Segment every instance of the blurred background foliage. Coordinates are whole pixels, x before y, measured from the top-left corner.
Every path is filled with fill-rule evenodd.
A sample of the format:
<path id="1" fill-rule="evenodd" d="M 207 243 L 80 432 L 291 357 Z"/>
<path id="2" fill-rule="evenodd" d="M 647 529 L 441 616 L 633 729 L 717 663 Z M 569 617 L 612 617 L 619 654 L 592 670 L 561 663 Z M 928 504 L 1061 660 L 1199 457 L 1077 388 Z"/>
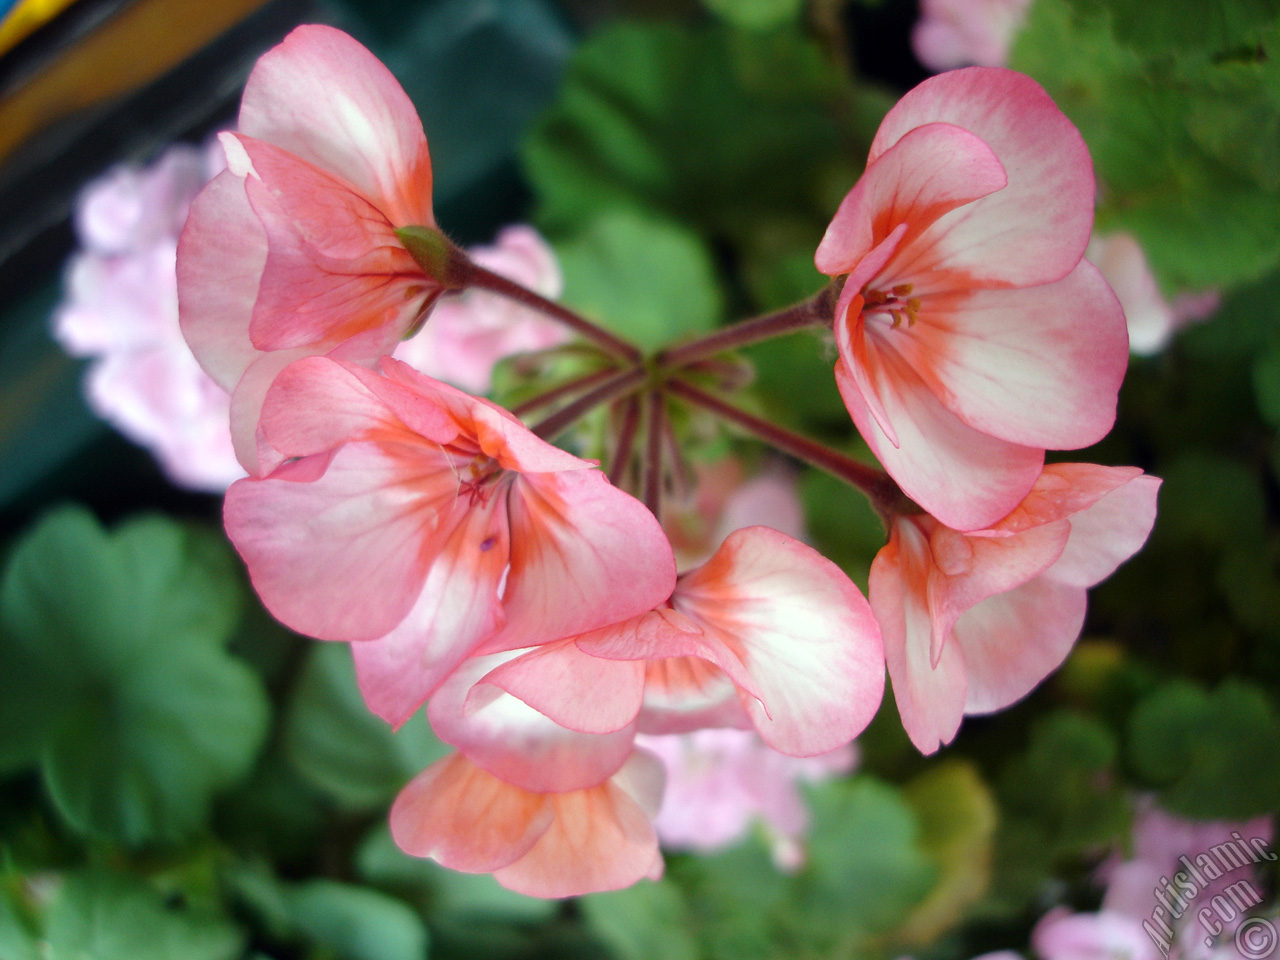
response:
<path id="1" fill-rule="evenodd" d="M 1218 287 L 1222 308 L 1158 355 L 1132 361 L 1115 432 L 1084 459 L 1139 466 L 1166 479 L 1157 528 L 1146 550 L 1093 593 L 1085 635 L 1068 663 L 1028 700 L 992 718 L 971 718 L 941 758 L 924 761 L 904 739 L 891 698 L 862 739 L 859 772 L 811 790 L 812 840 L 804 868 L 780 874 L 760 836 L 710 856 L 670 855 L 664 880 L 566 903 L 537 902 L 400 855 L 384 826 L 387 805 L 408 778 L 443 752 L 421 716 L 394 735 L 362 707 L 345 650 L 289 636 L 260 609 L 218 527 L 218 500 L 174 490 L 146 456 L 97 421 L 80 400 L 80 370 L 46 334 L 72 240 L 66 218 L 79 186 L 114 162 L 147 160 L 161 144 L 228 125 L 248 66 L 297 21 L 339 23 L 375 49 L 418 103 L 432 144 L 440 224 L 463 242 L 488 241 L 500 224 L 527 219 L 549 236 L 564 264 L 567 302 L 649 346 L 792 301 L 820 287 L 811 254 L 835 206 L 860 173 L 871 135 L 894 98 L 926 75 L 906 41 L 918 11 L 910 0 L 362 0 L 244 4 L 235 25 L 163 35 L 151 74 L 118 84 L 119 56 L 87 61 L 84 43 L 149 2 L 79 0 L 0 59 L 0 122 L 15 116 L 32 84 L 63 84 L 39 102 L 68 108 L 6 153 L 0 166 L 0 524 L 5 543 L 0 596 L 0 960 L 418 960 L 423 957 L 808 958 L 964 958 L 995 948 L 1027 949 L 1029 927 L 1052 904 L 1096 908 L 1095 864 L 1125 843 L 1140 793 L 1186 818 L 1217 819 L 1273 814 L 1280 805 L 1280 445 L 1280 15 L 1273 0 L 1034 0 L 1010 61 L 1040 81 L 1083 131 L 1100 176 L 1098 225 L 1136 234 L 1165 293 Z M 757 374 L 751 402 L 774 417 L 858 454 L 860 448 L 831 380 L 832 347 L 805 333 L 750 350 Z M 814 542 L 861 583 L 884 532 L 859 496 L 822 475 L 804 474 L 800 484 Z M 207 6 L 168 0 L 170 16 L 206 17 Z"/>

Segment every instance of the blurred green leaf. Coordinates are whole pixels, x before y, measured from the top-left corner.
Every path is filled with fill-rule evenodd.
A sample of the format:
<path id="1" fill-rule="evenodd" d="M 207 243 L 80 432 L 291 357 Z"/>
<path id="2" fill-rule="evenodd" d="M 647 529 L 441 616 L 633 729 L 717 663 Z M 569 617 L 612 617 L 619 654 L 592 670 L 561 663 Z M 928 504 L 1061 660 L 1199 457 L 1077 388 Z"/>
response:
<path id="1" fill-rule="evenodd" d="M 938 883 L 926 899 L 915 908 L 894 936 L 908 944 L 928 947 L 963 917 L 964 913 L 984 896 L 991 879 L 992 846 L 997 820 L 995 801 L 976 768 L 961 759 L 939 763 L 906 785 L 903 795 L 915 812 L 921 825 L 921 845 L 940 870 Z"/>
<path id="2" fill-rule="evenodd" d="M 581 231 L 555 245 L 565 279 L 564 302 L 650 351 L 663 346 L 677 338 L 713 329 L 724 306 L 710 255 L 695 233 L 673 221 L 631 210 L 616 210 L 598 217 Z"/>
<path id="3" fill-rule="evenodd" d="M 1264 26 L 1275 19 L 1280 10 L 1274 0 L 1163 0 L 1159 4 L 1142 0 L 1080 0 L 1080 8 L 1108 12 L 1117 40 L 1146 54 L 1199 53 L 1207 56 L 1257 44 Z"/>
<path id="4" fill-rule="evenodd" d="M 384 808 L 409 779 L 449 751 L 432 733 L 423 710 L 418 712 L 396 732 L 366 707 L 358 686 L 350 651 L 345 644 L 314 643 L 295 689 L 284 720 L 284 750 L 291 763 L 309 783 L 336 799 L 343 806 L 357 811 Z"/>
<path id="5" fill-rule="evenodd" d="M 837 912 L 841 924 L 868 934 L 882 933 L 900 924 L 936 887 L 939 872 L 923 850 L 920 822 L 900 790 L 865 775 L 851 780 L 828 783 L 811 790 L 812 836 L 818 839 L 811 846 L 805 876 L 811 883 L 815 913 Z"/>
<path id="6" fill-rule="evenodd" d="M 605 893 L 598 893 L 582 898 L 579 902 L 590 928 L 608 946 L 619 960 L 698 960 L 700 951 L 691 931 L 691 918 L 678 888 L 667 881 L 642 881 L 629 888 Z"/>
<path id="7" fill-rule="evenodd" d="M 1236 460 L 1203 452 L 1187 452 L 1178 456 L 1164 468 L 1164 484 L 1161 490 L 1161 515 L 1156 530 L 1160 539 L 1195 539 L 1207 544 L 1223 546 L 1259 542 L 1264 530 L 1265 500 L 1259 477 L 1248 467 Z"/>
<path id="8" fill-rule="evenodd" d="M 0 588 L 0 697 L 5 715 L 21 716 L 29 730 L 19 741 L 18 755 L 37 747 L 44 781 L 59 811 L 76 830 L 134 842 L 183 836 L 204 823 L 213 792 L 237 781 L 248 771 L 265 731 L 269 711 L 259 678 L 224 650 L 239 615 L 242 592 L 228 549 L 216 535 L 152 516 L 134 520 L 107 535 L 83 509 L 65 508 L 47 516 L 14 550 Z M 10 764 L 18 758 L 6 749 L 0 756 Z"/>
<path id="9" fill-rule="evenodd" d="M 749 234 L 762 218 L 811 214 L 819 231 L 833 210 L 823 190 L 831 157 L 858 157 L 860 150 L 841 151 L 843 135 L 837 118 L 853 121 L 838 71 L 801 32 L 740 33 L 719 26 L 690 30 L 671 24 L 609 26 L 590 37 L 576 53 L 558 99 L 526 145 L 523 159 L 538 198 L 538 220 L 549 229 L 563 229 L 624 204 L 681 218 L 713 236 Z M 850 187 L 859 169 L 855 161 L 841 179 Z"/>
<path id="10" fill-rule="evenodd" d="M 405 903 L 372 889 L 325 880 L 313 880 L 290 890 L 289 899 L 292 918 L 297 930 L 342 960 L 423 960 L 427 955 L 427 931 L 421 918 Z"/>
<path id="11" fill-rule="evenodd" d="M 1129 724 L 1129 747 L 1134 766 L 1144 778 L 1162 788 L 1161 803 L 1172 812 L 1195 819 L 1244 819 L 1273 811 L 1280 805 L 1280 766 L 1275 763 L 1275 745 L 1280 739 L 1280 722 L 1273 705 L 1260 688 L 1238 681 L 1227 681 L 1208 694 L 1187 681 L 1173 681 L 1145 698 L 1134 711 Z"/>
<path id="12" fill-rule="evenodd" d="M 69 876 L 50 905 L 45 920 L 43 956 L 49 960 L 230 960 L 241 955 L 243 936 L 223 919 L 167 904 L 158 892 L 130 874 L 93 872 Z"/>
<path id="13" fill-rule="evenodd" d="M 804 8 L 804 0 L 702 0 L 707 7 L 726 21 L 740 28 L 748 30 L 768 30 L 796 20 Z"/>
<path id="14" fill-rule="evenodd" d="M 805 510 L 807 528 L 814 542 L 824 555 L 836 562 L 862 587 L 866 587 L 871 562 L 888 537 L 883 523 L 863 494 L 822 471 L 810 470 L 803 475 L 800 485 L 800 494 Z"/>

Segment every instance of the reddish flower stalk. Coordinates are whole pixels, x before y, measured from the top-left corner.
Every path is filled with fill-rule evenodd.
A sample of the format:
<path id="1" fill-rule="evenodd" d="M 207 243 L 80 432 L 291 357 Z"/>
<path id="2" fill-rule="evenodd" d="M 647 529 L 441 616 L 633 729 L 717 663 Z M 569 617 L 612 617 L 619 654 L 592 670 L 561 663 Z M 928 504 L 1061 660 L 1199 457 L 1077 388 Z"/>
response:
<path id="1" fill-rule="evenodd" d="M 616 375 L 618 371 L 613 366 L 568 381 L 512 407 L 511 412 L 517 416 L 521 416 L 603 382 Z"/>
<path id="2" fill-rule="evenodd" d="M 653 389 L 646 396 L 646 447 L 644 463 L 644 481 L 643 502 L 657 518 L 660 514 L 663 479 L 663 449 L 666 417 L 665 398 L 661 389 Z"/>
<path id="3" fill-rule="evenodd" d="M 609 481 L 616 486 L 620 485 L 626 474 L 631 461 L 635 438 L 638 430 L 641 413 L 638 397 L 632 396 L 626 400 L 612 461 L 608 474 Z"/>
<path id="4" fill-rule="evenodd" d="M 847 455 L 767 421 L 730 404 L 711 394 L 682 380 L 674 379 L 666 384 L 671 393 L 726 420 L 739 426 L 783 452 L 828 472 L 866 494 L 876 509 L 883 515 L 899 512 L 917 512 L 893 480 L 884 472 L 860 462 Z"/>
<path id="5" fill-rule="evenodd" d="M 649 372 L 639 367 L 633 367 L 614 375 L 596 388 L 530 428 L 533 433 L 542 439 L 551 440 L 594 409 L 612 400 L 629 394 L 647 378 Z"/>
<path id="6" fill-rule="evenodd" d="M 628 362 L 637 363 L 643 358 L 641 351 L 635 346 L 567 308 L 536 293 L 515 282 L 482 267 L 469 260 L 452 264 L 460 283 L 465 286 L 488 290 L 510 298 L 557 320 L 598 345 L 610 354 Z"/>
<path id="7" fill-rule="evenodd" d="M 728 351 L 789 334 L 806 328 L 831 325 L 837 292 L 836 285 L 830 284 L 814 296 L 780 311 L 739 322 L 709 335 L 659 353 L 657 359 L 660 365 L 669 369 L 678 369 Z"/>

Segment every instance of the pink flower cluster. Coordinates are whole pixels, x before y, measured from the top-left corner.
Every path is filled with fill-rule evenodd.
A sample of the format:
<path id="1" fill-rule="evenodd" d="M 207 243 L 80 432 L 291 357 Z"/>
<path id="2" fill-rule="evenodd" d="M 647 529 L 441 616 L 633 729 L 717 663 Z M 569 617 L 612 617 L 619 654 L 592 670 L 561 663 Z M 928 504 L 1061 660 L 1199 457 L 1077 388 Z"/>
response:
<path id="1" fill-rule="evenodd" d="M 655 824 L 663 790 L 663 765 L 636 738 L 724 728 L 753 732 L 768 748 L 793 757 L 840 757 L 880 706 L 886 660 L 907 732 L 925 753 L 952 739 L 964 713 L 998 710 L 1024 695 L 1063 660 L 1082 627 L 1085 592 L 1139 548 L 1153 523 L 1157 482 L 1136 469 L 1045 463 L 1045 450 L 1085 447 L 1109 431 L 1128 354 L 1124 316 L 1109 287 L 1083 255 L 1092 224 L 1093 174 L 1080 136 L 1034 81 L 1006 70 L 974 68 L 926 81 L 891 110 L 873 144 L 867 171 L 843 203 L 817 251 L 817 265 L 841 286 L 835 313 L 838 384 L 855 423 L 889 474 L 876 486 L 890 539 L 871 567 L 870 603 L 838 567 L 789 534 L 739 520 L 685 552 L 693 567 L 678 575 L 674 546 L 654 513 L 587 461 L 554 446 L 503 408 L 432 378 L 391 356 L 447 295 L 482 275 L 434 229 L 426 138 L 406 94 L 368 51 L 337 29 L 302 26 L 258 62 L 245 89 L 238 133 L 222 135 L 230 164 L 196 199 L 178 248 L 181 326 L 199 362 L 230 394 L 234 449 L 249 475 L 227 490 L 225 524 L 266 607 L 287 626 L 318 639 L 350 643 L 367 705 L 394 726 L 424 707 L 438 735 L 458 750 L 413 779 L 391 809 L 392 834 L 404 850 L 541 897 L 621 887 L 662 870 Z M 642 366 L 616 378 L 646 385 L 651 450 L 664 446 L 662 379 L 680 372 Z M 491 337 L 492 329 L 465 317 L 426 340 L 430 362 L 448 366 L 448 338 Z M 525 348 L 557 341 L 531 329 L 510 336 Z M 552 313 L 583 331 L 591 324 L 557 309 Z M 793 809 L 779 832 L 800 830 Z"/>
<path id="2" fill-rule="evenodd" d="M 1035 82 L 1010 70 L 974 67 L 935 76 L 908 93 L 887 115 L 872 145 L 866 172 L 841 205 L 816 253 L 819 270 L 845 279 L 836 310 L 837 382 L 859 432 L 899 487 L 920 508 L 889 511 L 890 540 L 871 567 L 870 598 L 883 632 L 888 666 L 905 729 L 926 754 L 953 738 L 964 714 L 998 711 L 1024 696 L 1066 657 L 1084 622 L 1085 592 L 1140 548 L 1154 523 L 1157 481 L 1137 469 L 1045 463 L 1045 449 L 1075 449 L 1095 443 L 1110 430 L 1129 352 L 1125 316 L 1113 292 L 1084 254 L 1092 228 L 1094 183 L 1088 151 L 1076 130 Z"/>

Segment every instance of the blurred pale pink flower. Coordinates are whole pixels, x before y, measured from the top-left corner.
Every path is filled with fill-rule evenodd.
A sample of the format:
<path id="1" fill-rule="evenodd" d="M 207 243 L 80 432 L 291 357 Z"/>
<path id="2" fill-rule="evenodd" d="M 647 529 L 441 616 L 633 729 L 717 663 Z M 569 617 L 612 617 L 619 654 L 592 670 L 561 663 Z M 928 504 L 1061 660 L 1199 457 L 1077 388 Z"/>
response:
<path id="1" fill-rule="evenodd" d="M 774 857 L 781 869 L 794 869 L 803 862 L 803 840 L 808 824 L 808 814 L 799 784 L 819 782 L 852 770 L 857 762 L 857 751 L 852 743 L 820 756 L 801 758 L 785 755 L 767 746 L 754 731 L 731 729 L 706 729 L 687 734 L 637 737 L 636 743 L 660 757 L 667 770 L 667 787 L 663 804 L 654 824 L 663 845 L 673 849 L 710 850 L 726 847 L 742 837 L 755 822 L 760 821 L 771 838 Z"/>
<path id="2" fill-rule="evenodd" d="M 1119 232 L 1104 235 L 1096 235 L 1091 239 L 1086 255 L 1099 269 L 1111 285 L 1124 309 L 1128 325 L 1130 350 L 1136 354 L 1147 355 L 1163 349 L 1176 331 L 1197 321 L 1208 319 L 1220 304 L 1220 294 L 1215 290 L 1180 294 L 1170 302 L 1161 293 L 1143 251 L 1136 238 L 1129 233 Z"/>
<path id="3" fill-rule="evenodd" d="M 1161 955 L 1137 918 L 1105 909 L 1096 913 L 1072 913 L 1065 908 L 1056 908 L 1044 916 L 1032 932 L 1032 945 L 1043 960 L 1162 960 Z"/>
<path id="4" fill-rule="evenodd" d="M 427 374 L 475 394 L 487 393 L 491 389 L 493 368 L 498 361 L 513 354 L 536 351 L 559 345 L 570 338 L 565 327 L 506 297 L 480 290 L 442 296 L 423 329 L 396 349 L 394 356 Z M 492 246 L 468 249 L 468 253 L 477 264 L 521 284 L 552 300 L 562 293 L 562 278 L 554 253 L 533 227 L 515 224 L 500 231 Z"/>
<path id="5" fill-rule="evenodd" d="M 218 492 L 244 473 L 233 455 L 228 428 L 229 402 L 227 395 L 202 371 L 190 353 L 179 329 L 175 269 L 176 240 L 195 194 L 221 168 L 221 148 L 171 147 L 147 168 L 117 167 L 89 186 L 81 196 L 74 220 L 83 249 L 69 262 L 65 299 L 54 315 L 54 336 L 73 355 L 93 358 L 86 381 L 86 393 L 93 409 L 128 437 L 152 451 L 174 484 L 194 489 Z"/>
<path id="6" fill-rule="evenodd" d="M 803 506 L 800 501 L 794 472 L 780 463 L 772 463 L 750 479 L 743 479 L 744 471 L 740 460 L 730 457 L 715 462 L 695 464 L 693 490 L 684 503 L 673 504 L 666 512 L 664 522 L 681 570 L 697 566 L 708 560 L 720 543 L 734 531 L 749 526 L 767 526 L 797 540 L 806 540 Z"/>
<path id="7" fill-rule="evenodd" d="M 935 72 L 971 65 L 990 66 L 1004 66 L 1013 37 L 1023 22 L 1030 0 L 922 0 L 920 18 L 912 33 L 912 46 L 918 60 L 926 67 Z"/>

